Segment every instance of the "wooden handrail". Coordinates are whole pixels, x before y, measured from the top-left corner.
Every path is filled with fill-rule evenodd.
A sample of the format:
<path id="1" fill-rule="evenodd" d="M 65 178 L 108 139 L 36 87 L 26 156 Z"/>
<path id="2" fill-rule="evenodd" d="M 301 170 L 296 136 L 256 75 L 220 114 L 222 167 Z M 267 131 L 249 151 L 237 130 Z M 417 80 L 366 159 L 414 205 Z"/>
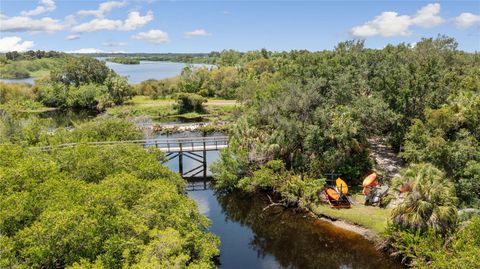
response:
<path id="1" fill-rule="evenodd" d="M 215 142 L 215 146 L 218 147 L 218 143 L 221 142 L 228 144 L 228 136 L 217 136 L 213 137 L 204 137 L 182 138 L 154 139 L 135 140 L 115 141 L 84 142 L 74 143 L 69 143 L 56 145 L 35 147 L 29 147 L 32 149 L 47 150 L 57 148 L 65 148 L 74 147 L 78 145 L 90 145 L 94 146 L 101 145 L 106 145 L 129 144 L 141 144 L 145 145 L 149 144 L 154 145 L 159 148 L 162 148 L 161 145 L 166 145 L 166 148 L 170 149 L 170 144 L 179 144 L 180 148 L 183 148 L 182 144 L 191 144 L 193 149 L 194 143 L 198 143 L 203 142 L 204 144 L 208 142 Z"/>

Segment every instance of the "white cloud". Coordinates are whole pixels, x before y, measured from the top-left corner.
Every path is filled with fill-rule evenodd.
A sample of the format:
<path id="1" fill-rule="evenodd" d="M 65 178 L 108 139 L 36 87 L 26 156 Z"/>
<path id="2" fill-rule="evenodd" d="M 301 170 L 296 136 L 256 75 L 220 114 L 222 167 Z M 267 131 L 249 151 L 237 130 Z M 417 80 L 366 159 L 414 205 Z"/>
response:
<path id="1" fill-rule="evenodd" d="M 79 49 L 70 51 L 64 51 L 67 53 L 83 54 L 98 53 L 128 53 L 122 50 L 118 50 L 106 51 L 100 49 L 94 48 L 81 48 L 83 49 Z"/>
<path id="2" fill-rule="evenodd" d="M 429 4 L 418 10 L 416 14 L 412 19 L 412 24 L 427 28 L 433 27 L 441 24 L 445 22 L 445 21 L 440 15 L 439 17 L 440 9 L 440 4 L 436 3 L 434 4 Z"/>
<path id="3" fill-rule="evenodd" d="M 56 8 L 55 2 L 52 0 L 40 0 L 39 3 L 39 7 L 38 5 L 35 9 L 27 11 L 22 11 L 21 14 L 23 16 L 34 16 L 38 15 L 55 10 Z"/>
<path id="4" fill-rule="evenodd" d="M 88 22 L 80 24 L 70 29 L 76 33 L 87 32 L 91 32 L 104 30 L 108 30 L 129 31 L 143 26 L 149 22 L 153 20 L 154 16 L 152 11 L 148 11 L 145 16 L 141 16 L 138 11 L 134 11 L 129 13 L 127 18 L 125 21 L 119 20 L 114 20 L 102 18 L 95 18 Z"/>
<path id="5" fill-rule="evenodd" d="M 369 21 L 362 25 L 353 27 L 350 32 L 355 36 L 360 37 L 367 37 L 379 35 L 386 37 L 401 36 L 407 36 L 411 34 L 410 27 L 414 25 L 426 28 L 434 27 L 445 22 L 443 18 L 439 16 L 440 10 L 440 4 L 428 4 L 420 9 L 414 16 L 400 15 L 396 12 L 389 11 L 381 13 L 381 15 L 375 17 L 373 20 Z"/>
<path id="6" fill-rule="evenodd" d="M 352 33 L 354 36 L 365 37 L 380 35 L 387 37 L 394 36 L 405 36 L 410 34 L 409 30 L 410 22 L 410 17 L 405 15 L 400 16 L 395 12 L 383 12 L 382 14 L 374 18 L 374 20 L 368 22 L 363 25 L 354 27 L 352 29 Z"/>
<path id="7" fill-rule="evenodd" d="M 480 22 L 480 15 L 476 15 L 468 12 L 466 12 L 459 15 L 459 16 L 454 19 L 457 27 L 465 29 L 475 24 Z"/>
<path id="8" fill-rule="evenodd" d="M 0 38 L 0 52 L 3 53 L 11 51 L 17 51 L 21 52 L 26 51 L 30 49 L 34 46 L 34 42 L 32 41 L 25 41 L 21 42 L 22 38 L 21 38 L 17 36 L 12 36 L 8 37 Z"/>
<path id="9" fill-rule="evenodd" d="M 81 54 L 96 53 L 102 53 L 105 51 L 95 48 L 84 48 L 80 49 L 71 51 L 66 51 L 66 53 L 77 53 Z"/>
<path id="10" fill-rule="evenodd" d="M 102 18 L 104 17 L 106 13 L 110 12 L 112 9 L 126 6 L 128 4 L 124 1 L 122 2 L 114 1 L 109 1 L 100 4 L 97 10 L 81 10 L 76 13 L 83 16 L 85 16 L 92 15 L 97 17 Z"/>
<path id="11" fill-rule="evenodd" d="M 70 27 L 77 24 L 77 23 L 76 19 L 74 15 L 67 15 L 64 20 L 64 24 L 66 27 Z"/>
<path id="12" fill-rule="evenodd" d="M 107 42 L 103 42 L 102 45 L 105 46 L 112 47 L 125 46 L 129 43 L 125 42 L 117 41 L 105 41 Z"/>
<path id="13" fill-rule="evenodd" d="M 154 19 L 153 12 L 149 10 L 145 16 L 141 16 L 139 12 L 137 11 L 133 11 L 128 14 L 128 18 L 124 21 L 123 29 L 128 31 L 133 30 L 137 28 L 142 27 Z"/>
<path id="14" fill-rule="evenodd" d="M 73 35 L 69 35 L 65 38 L 68 40 L 75 40 L 80 38 L 80 36 L 79 35 L 71 34 Z"/>
<path id="15" fill-rule="evenodd" d="M 184 33 L 184 37 L 189 38 L 200 36 L 208 36 L 212 34 L 208 32 L 204 29 L 196 29 L 196 30 Z"/>
<path id="16" fill-rule="evenodd" d="M 44 17 L 39 19 L 33 19 L 29 17 L 24 16 L 20 16 L 10 17 L 4 15 L 0 17 L 0 31 L 7 32 L 26 32 L 24 31 L 33 32 L 53 32 L 61 30 L 65 28 L 65 25 L 60 22 L 59 20 L 48 17 Z"/>
<path id="17" fill-rule="evenodd" d="M 120 20 L 113 20 L 100 18 L 96 18 L 88 22 L 80 24 L 71 28 L 72 31 L 77 33 L 84 32 L 91 32 L 103 30 L 116 30 L 121 28 L 123 24 L 124 23 Z"/>
<path id="18" fill-rule="evenodd" d="M 141 32 L 137 34 L 132 36 L 132 38 L 140 40 L 144 40 L 155 44 L 160 44 L 165 43 L 169 41 L 168 33 L 162 31 L 157 29 L 153 29 L 147 32 Z"/>

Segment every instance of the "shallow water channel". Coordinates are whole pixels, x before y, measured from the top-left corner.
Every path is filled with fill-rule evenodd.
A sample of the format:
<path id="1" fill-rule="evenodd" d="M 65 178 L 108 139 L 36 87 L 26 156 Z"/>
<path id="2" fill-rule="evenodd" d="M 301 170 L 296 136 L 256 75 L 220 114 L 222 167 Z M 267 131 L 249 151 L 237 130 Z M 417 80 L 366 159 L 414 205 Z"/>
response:
<path id="1" fill-rule="evenodd" d="M 304 213 L 290 209 L 286 210 L 280 207 L 272 207 L 263 213 L 263 208 L 268 204 L 266 199 L 260 195 L 247 195 L 238 193 L 226 194 L 217 194 L 210 186 L 210 181 L 199 180 L 189 182 L 187 190 L 189 196 L 197 202 L 200 212 L 211 220 L 210 231 L 220 237 L 220 268 L 236 269 L 261 268 L 335 268 L 343 269 L 358 268 L 386 269 L 401 268 L 384 254 L 376 250 L 373 244 L 361 236 L 352 232 L 338 228 L 330 223 L 312 217 Z M 181 133 L 172 135 L 158 135 L 154 138 L 203 136 L 199 133 Z M 207 160 L 209 165 L 218 158 L 218 152 L 207 153 Z M 167 164 L 173 171 L 178 171 L 178 159 L 173 159 Z M 196 165 L 195 161 L 184 159 L 184 169 L 192 168 Z M 219 134 L 210 134 L 214 136 Z"/>

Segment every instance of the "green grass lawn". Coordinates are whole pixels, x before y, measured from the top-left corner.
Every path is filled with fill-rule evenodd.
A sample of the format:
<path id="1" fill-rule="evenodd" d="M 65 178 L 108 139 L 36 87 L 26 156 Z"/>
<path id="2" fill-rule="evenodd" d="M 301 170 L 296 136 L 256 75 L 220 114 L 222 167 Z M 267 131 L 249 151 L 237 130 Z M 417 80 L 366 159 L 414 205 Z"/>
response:
<path id="1" fill-rule="evenodd" d="M 334 209 L 329 206 L 330 205 L 323 204 L 319 205 L 310 206 L 312 211 L 317 214 L 322 214 L 334 218 L 344 220 L 350 223 L 362 226 L 373 230 L 379 233 L 381 233 L 385 230 L 390 214 L 391 209 L 382 208 L 370 206 L 365 206 L 362 204 L 351 205 L 353 206 L 349 209 Z M 363 196 L 354 195 L 355 201 L 363 201 Z"/>
<path id="2" fill-rule="evenodd" d="M 169 118 L 180 117 L 188 119 L 204 118 L 211 121 L 218 120 L 227 120 L 230 115 L 239 107 L 238 103 L 234 100 L 225 100 L 209 99 L 205 106 L 206 110 L 206 113 L 198 113 L 194 112 L 182 114 L 179 114 L 175 108 L 176 101 L 171 99 L 161 99 L 153 100 L 146 96 L 136 96 L 124 105 L 110 108 L 107 110 L 107 114 L 123 117 L 140 116 L 146 116 L 155 120 Z"/>

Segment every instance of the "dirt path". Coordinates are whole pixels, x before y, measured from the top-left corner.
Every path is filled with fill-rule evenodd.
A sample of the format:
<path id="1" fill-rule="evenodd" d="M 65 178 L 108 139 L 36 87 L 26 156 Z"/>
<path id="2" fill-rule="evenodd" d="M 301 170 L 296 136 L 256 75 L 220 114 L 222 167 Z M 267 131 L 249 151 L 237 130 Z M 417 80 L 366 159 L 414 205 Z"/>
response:
<path id="1" fill-rule="evenodd" d="M 394 177 L 399 174 L 399 170 L 404 167 L 404 163 L 402 159 L 398 157 L 396 153 L 388 146 L 384 142 L 382 139 L 377 137 L 378 138 L 370 138 L 368 141 L 370 145 L 371 152 L 371 156 L 375 161 L 375 167 L 384 173 L 384 178 L 390 179 Z"/>

